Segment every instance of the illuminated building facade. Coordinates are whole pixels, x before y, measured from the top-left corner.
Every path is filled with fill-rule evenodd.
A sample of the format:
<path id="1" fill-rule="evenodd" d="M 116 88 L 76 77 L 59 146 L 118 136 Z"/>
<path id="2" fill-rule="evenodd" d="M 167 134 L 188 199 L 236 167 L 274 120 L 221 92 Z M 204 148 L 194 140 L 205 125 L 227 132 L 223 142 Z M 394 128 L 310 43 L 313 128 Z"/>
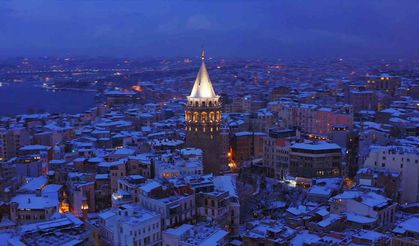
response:
<path id="1" fill-rule="evenodd" d="M 222 134 L 220 133 L 221 115 L 221 109 L 220 96 L 216 95 L 212 86 L 204 61 L 204 50 L 202 53 L 202 63 L 194 84 L 191 94 L 187 98 L 187 103 L 185 111 L 186 132 L 186 145 L 190 147 L 194 147 L 202 149 L 204 152 L 203 160 L 204 164 L 204 173 L 210 173 L 219 174 L 222 170 L 224 166 L 227 166 L 227 160 L 225 148 L 222 139 Z"/>
<path id="2" fill-rule="evenodd" d="M 311 143 L 296 143 L 290 146 L 289 169 L 290 176 L 308 178 L 341 176 L 341 165 L 342 157 L 341 148 L 338 144 L 323 142 L 313 142 Z"/>

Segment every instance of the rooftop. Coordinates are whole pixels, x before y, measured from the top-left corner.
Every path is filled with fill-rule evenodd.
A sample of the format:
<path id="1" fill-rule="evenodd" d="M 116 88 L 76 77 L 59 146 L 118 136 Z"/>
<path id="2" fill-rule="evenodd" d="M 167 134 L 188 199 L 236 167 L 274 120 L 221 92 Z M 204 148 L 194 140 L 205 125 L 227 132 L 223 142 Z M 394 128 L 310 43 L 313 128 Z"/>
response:
<path id="1" fill-rule="evenodd" d="M 198 73 L 191 93 L 189 97 L 192 98 L 213 98 L 217 97 L 215 93 L 205 65 L 204 58 L 204 49 L 202 52 L 202 63 Z"/>
<path id="2" fill-rule="evenodd" d="M 39 196 L 37 196 L 33 194 L 20 194 L 22 195 L 18 195 L 11 199 L 11 203 L 17 203 L 18 205 L 18 209 L 44 209 L 54 207 L 58 207 L 58 200 L 50 198 Z"/>
<path id="3" fill-rule="evenodd" d="M 291 146 L 291 148 L 303 149 L 310 150 L 315 150 L 313 151 L 320 150 L 333 150 L 340 149 L 342 148 L 338 145 L 334 143 L 322 142 L 318 142 L 316 143 L 296 143 Z"/>

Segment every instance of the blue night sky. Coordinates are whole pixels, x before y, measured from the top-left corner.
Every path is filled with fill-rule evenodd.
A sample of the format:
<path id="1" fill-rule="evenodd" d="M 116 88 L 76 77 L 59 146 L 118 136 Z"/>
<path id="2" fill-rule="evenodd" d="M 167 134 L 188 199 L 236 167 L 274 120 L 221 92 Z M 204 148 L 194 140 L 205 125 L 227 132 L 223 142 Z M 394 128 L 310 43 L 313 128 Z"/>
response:
<path id="1" fill-rule="evenodd" d="M 193 0 L 185 1 L 171 0 L 165 1 L 91 0 L 46 1 L 40 0 L 0 0 L 0 57 L 14 56 L 67 55 L 152 57 L 165 56 L 186 56 L 195 55 L 203 44 L 210 55 L 221 57 L 346 57 L 417 57 L 419 53 L 419 1 L 390 0 L 315 0 L 311 1 L 299 0 L 282 1 L 234 0 Z"/>

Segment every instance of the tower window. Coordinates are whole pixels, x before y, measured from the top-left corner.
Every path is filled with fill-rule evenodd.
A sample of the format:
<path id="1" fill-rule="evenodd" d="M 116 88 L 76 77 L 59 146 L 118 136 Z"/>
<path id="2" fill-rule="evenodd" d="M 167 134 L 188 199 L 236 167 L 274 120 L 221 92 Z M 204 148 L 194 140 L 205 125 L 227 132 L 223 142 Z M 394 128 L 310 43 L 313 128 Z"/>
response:
<path id="1" fill-rule="evenodd" d="M 210 122 L 213 122 L 215 117 L 215 116 L 214 112 L 210 112 L 209 114 L 209 118 Z"/>
<path id="2" fill-rule="evenodd" d="M 194 122 L 198 122 L 199 118 L 199 113 L 198 112 L 194 112 L 193 116 L 193 120 Z"/>
<path id="3" fill-rule="evenodd" d="M 204 124 L 207 120 L 207 112 L 202 112 L 201 115 L 201 120 Z"/>
<path id="4" fill-rule="evenodd" d="M 192 119 L 192 114 L 189 110 L 186 114 L 186 119 L 187 121 L 191 121 Z"/>

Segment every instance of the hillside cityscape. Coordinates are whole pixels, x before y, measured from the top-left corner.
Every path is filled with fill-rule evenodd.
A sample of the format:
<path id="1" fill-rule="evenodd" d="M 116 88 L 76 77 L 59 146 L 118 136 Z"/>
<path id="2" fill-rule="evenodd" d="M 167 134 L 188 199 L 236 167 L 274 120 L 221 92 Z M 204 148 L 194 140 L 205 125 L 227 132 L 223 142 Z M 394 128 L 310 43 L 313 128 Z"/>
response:
<path id="1" fill-rule="evenodd" d="M 0 246 L 331 246 L 388 246 L 419 246 L 419 1 L 376 1 L 268 1 L 197 1 L 169 0 L 142 1 L 76 0 L 69 1 L 9 0 L 0 3 Z"/>
<path id="2" fill-rule="evenodd" d="M 44 110 L 42 101 L 22 113 L 0 117 L 1 237 L 6 245 L 303 245 L 416 245 L 418 241 L 419 160 L 418 155 L 419 97 L 418 60 L 358 60 L 354 59 L 294 60 L 233 60 L 210 58 L 202 51 L 201 57 L 156 60 L 69 58 L 21 58 L 2 61 L 0 72 L 1 89 L 21 85 L 52 93 L 91 93 L 76 95 L 74 105 L 90 96 L 91 104 L 78 113 L 50 112 Z"/>

